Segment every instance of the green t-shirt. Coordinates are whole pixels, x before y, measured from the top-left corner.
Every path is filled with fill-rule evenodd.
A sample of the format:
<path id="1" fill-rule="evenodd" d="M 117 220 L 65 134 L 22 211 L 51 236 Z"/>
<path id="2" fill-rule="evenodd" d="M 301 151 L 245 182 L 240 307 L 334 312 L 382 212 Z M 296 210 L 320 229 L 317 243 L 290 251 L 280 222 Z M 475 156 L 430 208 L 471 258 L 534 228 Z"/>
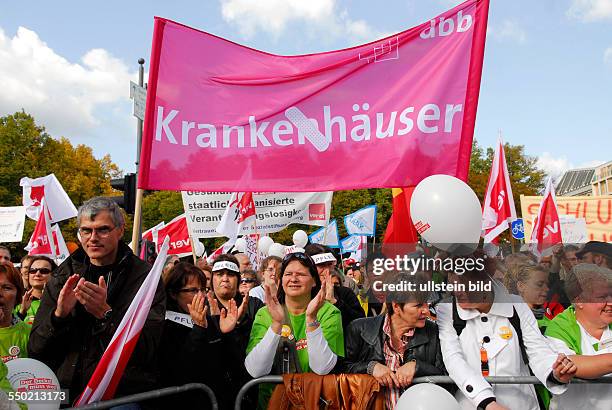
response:
<path id="1" fill-rule="evenodd" d="M 40 305 L 40 300 L 38 299 L 32 299 L 32 301 L 29 309 L 28 309 L 24 318 L 22 318 L 25 323 L 31 326 L 33 324 L 36 313 L 37 312 Z M 19 314 L 20 305 L 17 305 L 14 310 L 14 314 Z"/>
<path id="2" fill-rule="evenodd" d="M 325 302 L 317 314 L 317 319 L 320 323 L 323 335 L 331 350 L 338 356 L 344 356 L 344 340 L 341 314 L 339 310 L 329 302 Z M 297 348 L 298 361 L 303 372 L 310 372 L 306 334 L 306 315 L 304 313 L 299 315 L 293 315 L 289 314 L 289 319 L 294 332 Z M 265 334 L 272 323 L 272 319 L 266 305 L 257 312 L 251 331 L 249 342 L 247 348 L 247 354 L 262 340 Z M 266 408 L 274 386 L 267 384 L 265 385 L 260 385 L 259 408 Z"/>
<path id="3" fill-rule="evenodd" d="M 12 325 L 8 327 L 0 328 L 0 356 L 3 362 L 18 358 L 27 358 L 27 346 L 30 333 L 31 327 L 17 318 Z"/>

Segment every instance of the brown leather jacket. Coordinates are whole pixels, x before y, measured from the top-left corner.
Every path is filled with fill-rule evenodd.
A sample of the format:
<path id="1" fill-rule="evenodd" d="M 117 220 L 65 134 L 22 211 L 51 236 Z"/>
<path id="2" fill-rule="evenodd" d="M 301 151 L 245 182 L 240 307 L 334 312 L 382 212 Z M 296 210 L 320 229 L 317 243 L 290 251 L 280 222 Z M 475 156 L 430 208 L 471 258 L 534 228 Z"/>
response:
<path id="1" fill-rule="evenodd" d="M 320 376 L 313 373 L 302 373 L 300 374 L 283 374 L 283 384 L 278 385 L 275 389 L 268 405 L 268 409 L 293 410 L 315 410 L 319 409 L 334 410 L 385 410 L 385 396 L 377 381 L 373 377 L 366 374 L 345 374 Z"/>

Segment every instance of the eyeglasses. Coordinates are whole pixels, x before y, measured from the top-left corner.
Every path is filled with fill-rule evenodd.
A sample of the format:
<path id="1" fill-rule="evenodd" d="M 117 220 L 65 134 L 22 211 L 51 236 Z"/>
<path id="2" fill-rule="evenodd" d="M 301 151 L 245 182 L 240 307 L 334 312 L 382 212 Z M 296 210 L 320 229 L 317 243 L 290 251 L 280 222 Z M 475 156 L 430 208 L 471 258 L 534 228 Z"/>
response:
<path id="1" fill-rule="evenodd" d="M 204 287 L 200 288 L 191 287 L 193 288 L 186 288 L 180 289 L 176 292 L 179 293 L 186 293 L 195 294 L 201 291 L 201 292 L 205 293 L 207 290 L 208 289 Z"/>
<path id="2" fill-rule="evenodd" d="M 255 279 L 241 279 L 240 282 L 242 284 L 250 283 L 254 283 L 256 282 Z"/>
<path id="3" fill-rule="evenodd" d="M 43 275 L 47 275 L 51 273 L 52 271 L 51 269 L 45 268 L 32 268 L 30 269 L 29 270 L 29 274 L 35 274 L 38 272 Z"/>
<path id="4" fill-rule="evenodd" d="M 90 238 L 94 232 L 101 238 L 103 238 L 108 237 L 108 236 L 116 227 L 103 226 L 99 228 L 96 228 L 81 227 L 77 230 L 82 238 Z"/>

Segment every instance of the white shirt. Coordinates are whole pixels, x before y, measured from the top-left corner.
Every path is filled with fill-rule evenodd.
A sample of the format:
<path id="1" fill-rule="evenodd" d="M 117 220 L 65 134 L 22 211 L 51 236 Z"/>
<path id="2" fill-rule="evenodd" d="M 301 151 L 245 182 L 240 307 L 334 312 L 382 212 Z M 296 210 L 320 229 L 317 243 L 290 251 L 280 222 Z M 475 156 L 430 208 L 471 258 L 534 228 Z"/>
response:
<path id="1" fill-rule="evenodd" d="M 554 394 L 560 394 L 567 389 L 567 385 L 555 385 L 546 381 L 558 354 L 553 347 L 541 333 L 532 312 L 519 296 L 509 294 L 497 283 L 494 287 L 495 295 L 494 302 L 489 312 L 485 314 L 473 309 L 467 310 L 457 306 L 458 314 L 461 319 L 466 320 L 466 325 L 459 338 L 453 324 L 451 303 L 440 303 L 437 308 L 439 332 L 444 362 L 448 372 L 459 388 L 456 394 L 456 398 L 462 409 L 475 409 L 480 402 L 489 397 L 495 397 L 498 403 L 510 409 L 533 410 L 539 409 L 536 393 L 533 385 L 526 384 L 490 385 L 481 374 L 480 347 L 485 336 L 489 338 L 489 342 L 484 344 L 487 351 L 490 376 L 530 376 L 529 368 L 523 362 L 519 343 L 516 336 L 516 332 L 509 320 L 514 314 L 513 307 L 519 316 L 524 343 L 529 360 L 529 364 L 535 376 Z"/>
<path id="2" fill-rule="evenodd" d="M 254 297 L 260 299 L 263 303 L 264 301 L 265 293 L 264 289 L 262 285 L 259 285 L 249 290 L 249 297 Z"/>
<path id="3" fill-rule="evenodd" d="M 573 410 L 582 408 L 587 409 L 612 409 L 612 387 L 608 384 L 571 384 L 566 393 L 560 396 L 553 397 L 549 408 L 552 410 L 560 410 L 569 409 Z M 597 355 L 607 353 L 612 353 L 612 347 L 608 347 L 604 349 L 595 350 L 594 345 L 598 345 L 601 341 L 612 340 L 612 332 L 608 327 L 603 333 L 600 340 L 592 336 L 584 329 L 582 325 L 578 322 L 581 335 L 581 343 L 582 355 Z M 568 356 L 577 354 L 567 346 L 564 341 L 551 337 L 548 338 L 555 346 L 560 351 Z M 606 376 L 612 376 L 611 373 Z"/>

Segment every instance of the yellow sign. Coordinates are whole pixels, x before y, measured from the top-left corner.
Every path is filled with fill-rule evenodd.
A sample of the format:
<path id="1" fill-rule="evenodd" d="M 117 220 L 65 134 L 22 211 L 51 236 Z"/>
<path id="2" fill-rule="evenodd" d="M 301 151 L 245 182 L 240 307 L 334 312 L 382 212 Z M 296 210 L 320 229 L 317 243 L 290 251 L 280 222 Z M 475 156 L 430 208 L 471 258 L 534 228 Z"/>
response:
<path id="1" fill-rule="evenodd" d="M 566 215 L 585 219 L 587 231 L 587 240 L 591 240 L 607 242 L 612 242 L 612 195 L 606 196 L 590 196 L 558 197 L 556 198 L 559 215 Z M 524 222 L 525 239 L 528 243 L 533 227 L 533 218 L 537 215 L 542 196 L 525 196 L 521 195 L 521 211 Z"/>

